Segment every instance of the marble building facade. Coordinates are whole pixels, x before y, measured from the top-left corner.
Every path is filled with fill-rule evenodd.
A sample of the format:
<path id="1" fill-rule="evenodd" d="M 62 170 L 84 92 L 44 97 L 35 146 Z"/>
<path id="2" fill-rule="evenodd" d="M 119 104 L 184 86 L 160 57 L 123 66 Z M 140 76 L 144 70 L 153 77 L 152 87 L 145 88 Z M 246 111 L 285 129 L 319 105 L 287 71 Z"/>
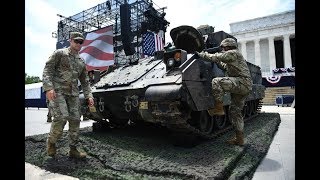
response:
<path id="1" fill-rule="evenodd" d="M 262 75 L 264 77 L 273 75 L 273 70 L 277 68 L 290 68 L 295 67 L 295 10 L 294 10 L 263 17 L 232 23 L 230 25 L 231 35 L 237 38 L 238 45 L 239 49 L 242 53 L 246 60 L 261 67 Z"/>

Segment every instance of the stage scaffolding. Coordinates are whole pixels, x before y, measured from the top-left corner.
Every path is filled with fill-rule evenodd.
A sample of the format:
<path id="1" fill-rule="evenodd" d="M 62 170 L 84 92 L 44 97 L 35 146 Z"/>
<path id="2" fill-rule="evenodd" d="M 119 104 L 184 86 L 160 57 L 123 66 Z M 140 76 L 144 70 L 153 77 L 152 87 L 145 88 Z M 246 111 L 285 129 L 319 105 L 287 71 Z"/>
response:
<path id="1" fill-rule="evenodd" d="M 113 25 L 114 42 L 115 64 L 118 65 L 123 65 L 135 61 L 141 57 L 142 40 L 141 27 L 141 23 L 148 21 L 144 14 L 148 9 L 151 5 L 156 11 L 158 16 L 164 18 L 164 11 L 167 7 L 160 8 L 155 5 L 152 1 L 142 0 L 130 1 L 132 0 L 109 0 L 105 2 L 83 11 L 76 14 L 72 16 L 68 17 L 58 14 L 60 21 L 58 21 L 58 31 L 51 33 L 57 38 L 57 42 L 64 41 L 69 39 L 69 32 L 74 31 L 78 31 L 84 33 L 89 32 L 112 25 Z M 130 4 L 131 18 L 131 30 L 134 37 L 132 41 L 134 47 L 136 51 L 133 55 L 126 56 L 123 49 L 122 44 L 121 38 L 120 5 L 126 3 Z M 170 23 L 166 23 L 164 31 L 169 24 Z"/>

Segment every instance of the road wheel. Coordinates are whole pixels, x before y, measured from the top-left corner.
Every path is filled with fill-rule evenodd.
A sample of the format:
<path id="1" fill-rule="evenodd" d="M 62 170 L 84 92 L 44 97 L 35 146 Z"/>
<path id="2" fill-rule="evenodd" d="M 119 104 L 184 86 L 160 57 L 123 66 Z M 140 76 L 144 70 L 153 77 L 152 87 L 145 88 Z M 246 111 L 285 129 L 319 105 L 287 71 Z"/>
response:
<path id="1" fill-rule="evenodd" d="M 92 127 L 93 132 L 104 132 L 110 130 L 110 124 L 106 121 L 100 121 L 96 122 L 93 122 Z"/>
<path id="2" fill-rule="evenodd" d="M 211 134 L 214 126 L 214 122 L 213 117 L 210 116 L 207 111 L 202 111 L 198 114 L 200 114 L 199 119 L 199 127 L 200 131 L 204 133 L 205 134 Z"/>
<path id="3" fill-rule="evenodd" d="M 221 116 L 213 116 L 214 124 L 214 130 L 220 130 L 224 129 L 226 125 L 229 118 L 228 119 L 229 114 L 228 116 L 229 113 L 226 106 L 224 106 L 224 109 L 225 115 Z"/>

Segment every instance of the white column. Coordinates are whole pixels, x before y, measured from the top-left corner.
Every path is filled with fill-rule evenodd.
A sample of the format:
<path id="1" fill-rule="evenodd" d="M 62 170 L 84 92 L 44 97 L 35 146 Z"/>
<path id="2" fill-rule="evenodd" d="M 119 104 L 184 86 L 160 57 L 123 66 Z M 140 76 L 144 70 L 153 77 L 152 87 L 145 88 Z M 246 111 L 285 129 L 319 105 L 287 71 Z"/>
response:
<path id="1" fill-rule="evenodd" d="M 256 39 L 254 40 L 255 52 L 255 64 L 260 67 L 261 67 L 261 61 L 260 50 L 260 46 L 259 41 L 260 43 L 260 39 Z"/>
<path id="2" fill-rule="evenodd" d="M 247 56 L 246 45 L 246 41 L 239 42 L 241 43 L 241 52 L 245 60 L 247 60 Z"/>
<path id="3" fill-rule="evenodd" d="M 272 70 L 276 68 L 276 64 L 275 53 L 274 41 L 274 37 L 268 37 L 269 51 L 269 55 L 270 71 L 271 75 L 273 72 Z"/>
<path id="4" fill-rule="evenodd" d="M 287 34 L 282 36 L 285 38 L 284 39 L 283 44 L 284 50 L 283 48 L 284 52 L 284 68 L 287 68 L 292 67 L 291 51 L 290 44 L 289 36 L 291 35 Z"/>

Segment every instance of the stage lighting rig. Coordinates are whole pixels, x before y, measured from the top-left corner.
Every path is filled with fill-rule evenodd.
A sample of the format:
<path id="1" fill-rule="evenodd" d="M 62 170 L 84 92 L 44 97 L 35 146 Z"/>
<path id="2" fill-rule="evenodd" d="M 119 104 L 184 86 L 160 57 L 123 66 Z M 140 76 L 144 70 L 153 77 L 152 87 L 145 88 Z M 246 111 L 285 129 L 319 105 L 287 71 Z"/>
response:
<path id="1" fill-rule="evenodd" d="M 160 13 L 154 8 L 152 3 L 150 3 L 148 8 L 144 13 L 145 18 L 146 16 L 147 21 L 143 23 L 142 22 L 143 26 L 147 26 L 143 29 L 147 29 L 152 31 L 157 32 L 160 30 L 163 30 L 165 33 L 167 27 L 170 23 L 167 21 L 166 21 L 164 17 L 165 17 L 166 13 Z"/>

